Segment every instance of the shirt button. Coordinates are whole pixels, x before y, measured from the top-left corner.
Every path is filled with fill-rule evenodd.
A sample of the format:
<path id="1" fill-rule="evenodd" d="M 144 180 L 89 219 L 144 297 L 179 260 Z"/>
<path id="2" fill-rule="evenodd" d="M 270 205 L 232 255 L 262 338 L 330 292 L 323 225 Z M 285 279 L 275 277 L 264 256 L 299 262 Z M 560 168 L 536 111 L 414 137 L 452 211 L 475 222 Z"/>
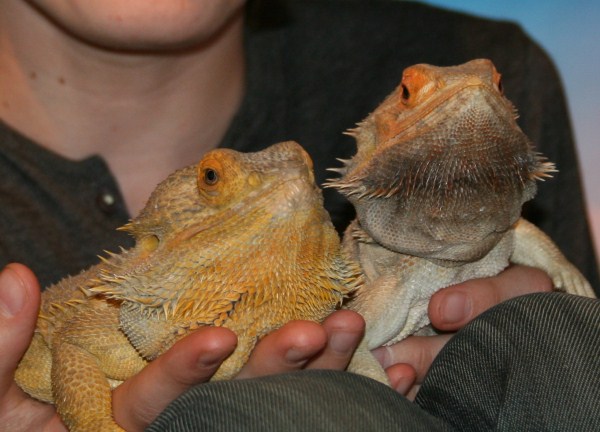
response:
<path id="1" fill-rule="evenodd" d="M 106 189 L 102 189 L 99 193 L 96 199 L 97 204 L 101 211 L 107 214 L 112 214 L 116 209 L 116 204 L 117 204 L 115 195 Z"/>

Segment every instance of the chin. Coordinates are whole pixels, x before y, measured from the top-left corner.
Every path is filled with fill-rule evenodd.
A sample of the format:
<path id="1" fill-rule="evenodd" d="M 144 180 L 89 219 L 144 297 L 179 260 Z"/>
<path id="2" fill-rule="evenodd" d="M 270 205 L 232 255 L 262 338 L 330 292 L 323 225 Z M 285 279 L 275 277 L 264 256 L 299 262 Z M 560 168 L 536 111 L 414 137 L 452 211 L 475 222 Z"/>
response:
<path id="1" fill-rule="evenodd" d="M 33 0 L 29 2 L 52 22 L 72 36 L 85 43 L 106 49 L 140 51 L 155 51 L 187 48 L 207 42 L 214 37 L 240 14 L 245 0 L 158 0 L 150 2 L 146 0 L 105 0 L 101 1 L 79 0 Z"/>

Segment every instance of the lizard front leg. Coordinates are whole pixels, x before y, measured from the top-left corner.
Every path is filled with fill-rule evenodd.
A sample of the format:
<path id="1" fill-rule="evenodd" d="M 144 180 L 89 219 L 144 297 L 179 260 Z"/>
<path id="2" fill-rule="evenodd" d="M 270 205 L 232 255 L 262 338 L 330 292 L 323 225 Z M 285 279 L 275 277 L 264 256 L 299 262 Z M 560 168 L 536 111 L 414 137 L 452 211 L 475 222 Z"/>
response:
<path id="1" fill-rule="evenodd" d="M 391 253 L 375 244 L 361 244 L 363 269 L 368 282 L 357 291 L 354 297 L 346 306 L 362 315 L 366 323 L 365 336 L 351 360 L 348 370 L 371 378 L 389 385 L 386 373 L 371 352 L 374 348 L 400 340 L 428 325 L 427 306 L 430 293 L 420 288 L 421 282 L 428 288 L 427 281 L 423 281 L 416 276 L 424 273 L 431 264 L 422 259 L 395 254 L 396 262 L 391 266 L 381 255 L 387 255 Z M 376 254 L 366 253 L 369 249 L 378 250 Z M 368 255 L 370 259 L 363 259 Z"/>
<path id="2" fill-rule="evenodd" d="M 81 311 L 55 332 L 52 348 L 52 368 L 51 377 L 55 406 L 61 418 L 70 430 L 78 432 L 105 431 L 123 431 L 112 418 L 112 399 L 110 379 L 121 381 L 136 373 L 143 368 L 146 363 L 136 352 L 118 326 L 118 308 L 103 301 L 93 300 L 81 306 Z"/>
<path id="3" fill-rule="evenodd" d="M 514 226 L 514 251 L 510 258 L 511 262 L 538 268 L 546 272 L 551 278 L 556 289 L 570 293 L 588 297 L 596 297 L 589 283 L 576 267 L 569 262 L 549 237 L 533 224 L 521 218 Z"/>
<path id="4" fill-rule="evenodd" d="M 113 431 L 125 431 L 114 422 L 112 415 L 112 408 L 111 389 L 106 377 L 98 366 L 98 360 L 83 348 L 67 342 L 58 344 L 54 352 L 53 359 L 54 365 L 52 371 L 53 389 L 56 408 L 62 420 L 72 432 Z M 86 397 L 81 396 L 86 393 Z"/>

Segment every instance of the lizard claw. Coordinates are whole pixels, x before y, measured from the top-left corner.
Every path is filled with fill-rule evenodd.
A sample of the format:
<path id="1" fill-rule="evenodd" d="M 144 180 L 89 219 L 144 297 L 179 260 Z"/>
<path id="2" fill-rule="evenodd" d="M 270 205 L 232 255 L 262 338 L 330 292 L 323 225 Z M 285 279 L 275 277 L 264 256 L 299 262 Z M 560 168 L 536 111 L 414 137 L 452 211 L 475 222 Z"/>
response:
<path id="1" fill-rule="evenodd" d="M 555 290 L 592 298 L 596 297 L 594 292 L 591 286 L 584 276 L 570 263 L 566 262 L 555 270 L 550 273 L 554 286 Z"/>

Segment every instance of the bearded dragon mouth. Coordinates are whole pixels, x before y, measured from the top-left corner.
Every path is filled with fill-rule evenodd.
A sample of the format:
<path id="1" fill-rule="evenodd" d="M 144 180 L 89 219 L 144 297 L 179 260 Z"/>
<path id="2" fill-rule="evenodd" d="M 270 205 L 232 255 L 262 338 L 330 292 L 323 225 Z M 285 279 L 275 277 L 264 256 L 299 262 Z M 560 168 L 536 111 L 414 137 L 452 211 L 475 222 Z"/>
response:
<path id="1" fill-rule="evenodd" d="M 447 94 L 435 97 L 434 99 L 426 102 L 418 111 L 412 112 L 398 123 L 397 133 L 392 136 L 388 137 L 386 141 L 382 143 L 382 147 L 392 146 L 396 144 L 395 139 L 402 139 L 407 140 L 428 130 L 437 127 L 439 117 L 440 121 L 444 118 L 437 113 L 440 107 L 447 107 L 451 104 L 458 107 L 463 107 L 466 109 L 473 104 L 473 98 L 468 95 L 469 91 L 479 91 L 477 98 L 483 98 L 487 95 L 492 95 L 494 90 L 483 84 L 477 84 L 473 83 L 463 85 L 454 89 Z M 498 106 L 498 102 L 495 98 L 491 98 L 485 106 L 493 109 Z M 512 119 L 516 118 L 516 114 L 514 114 Z"/>
<path id="2" fill-rule="evenodd" d="M 320 190 L 317 186 L 312 175 L 308 178 L 300 174 L 282 181 L 274 185 L 268 185 L 250 193 L 240 202 L 225 210 L 220 211 L 217 218 L 210 217 L 191 226 L 177 235 L 173 242 L 183 242 L 221 225 L 223 221 L 231 218 L 249 215 L 257 209 L 271 209 L 271 213 L 276 216 L 293 213 L 304 207 L 311 208 L 317 200 L 322 207 L 322 200 Z"/>

